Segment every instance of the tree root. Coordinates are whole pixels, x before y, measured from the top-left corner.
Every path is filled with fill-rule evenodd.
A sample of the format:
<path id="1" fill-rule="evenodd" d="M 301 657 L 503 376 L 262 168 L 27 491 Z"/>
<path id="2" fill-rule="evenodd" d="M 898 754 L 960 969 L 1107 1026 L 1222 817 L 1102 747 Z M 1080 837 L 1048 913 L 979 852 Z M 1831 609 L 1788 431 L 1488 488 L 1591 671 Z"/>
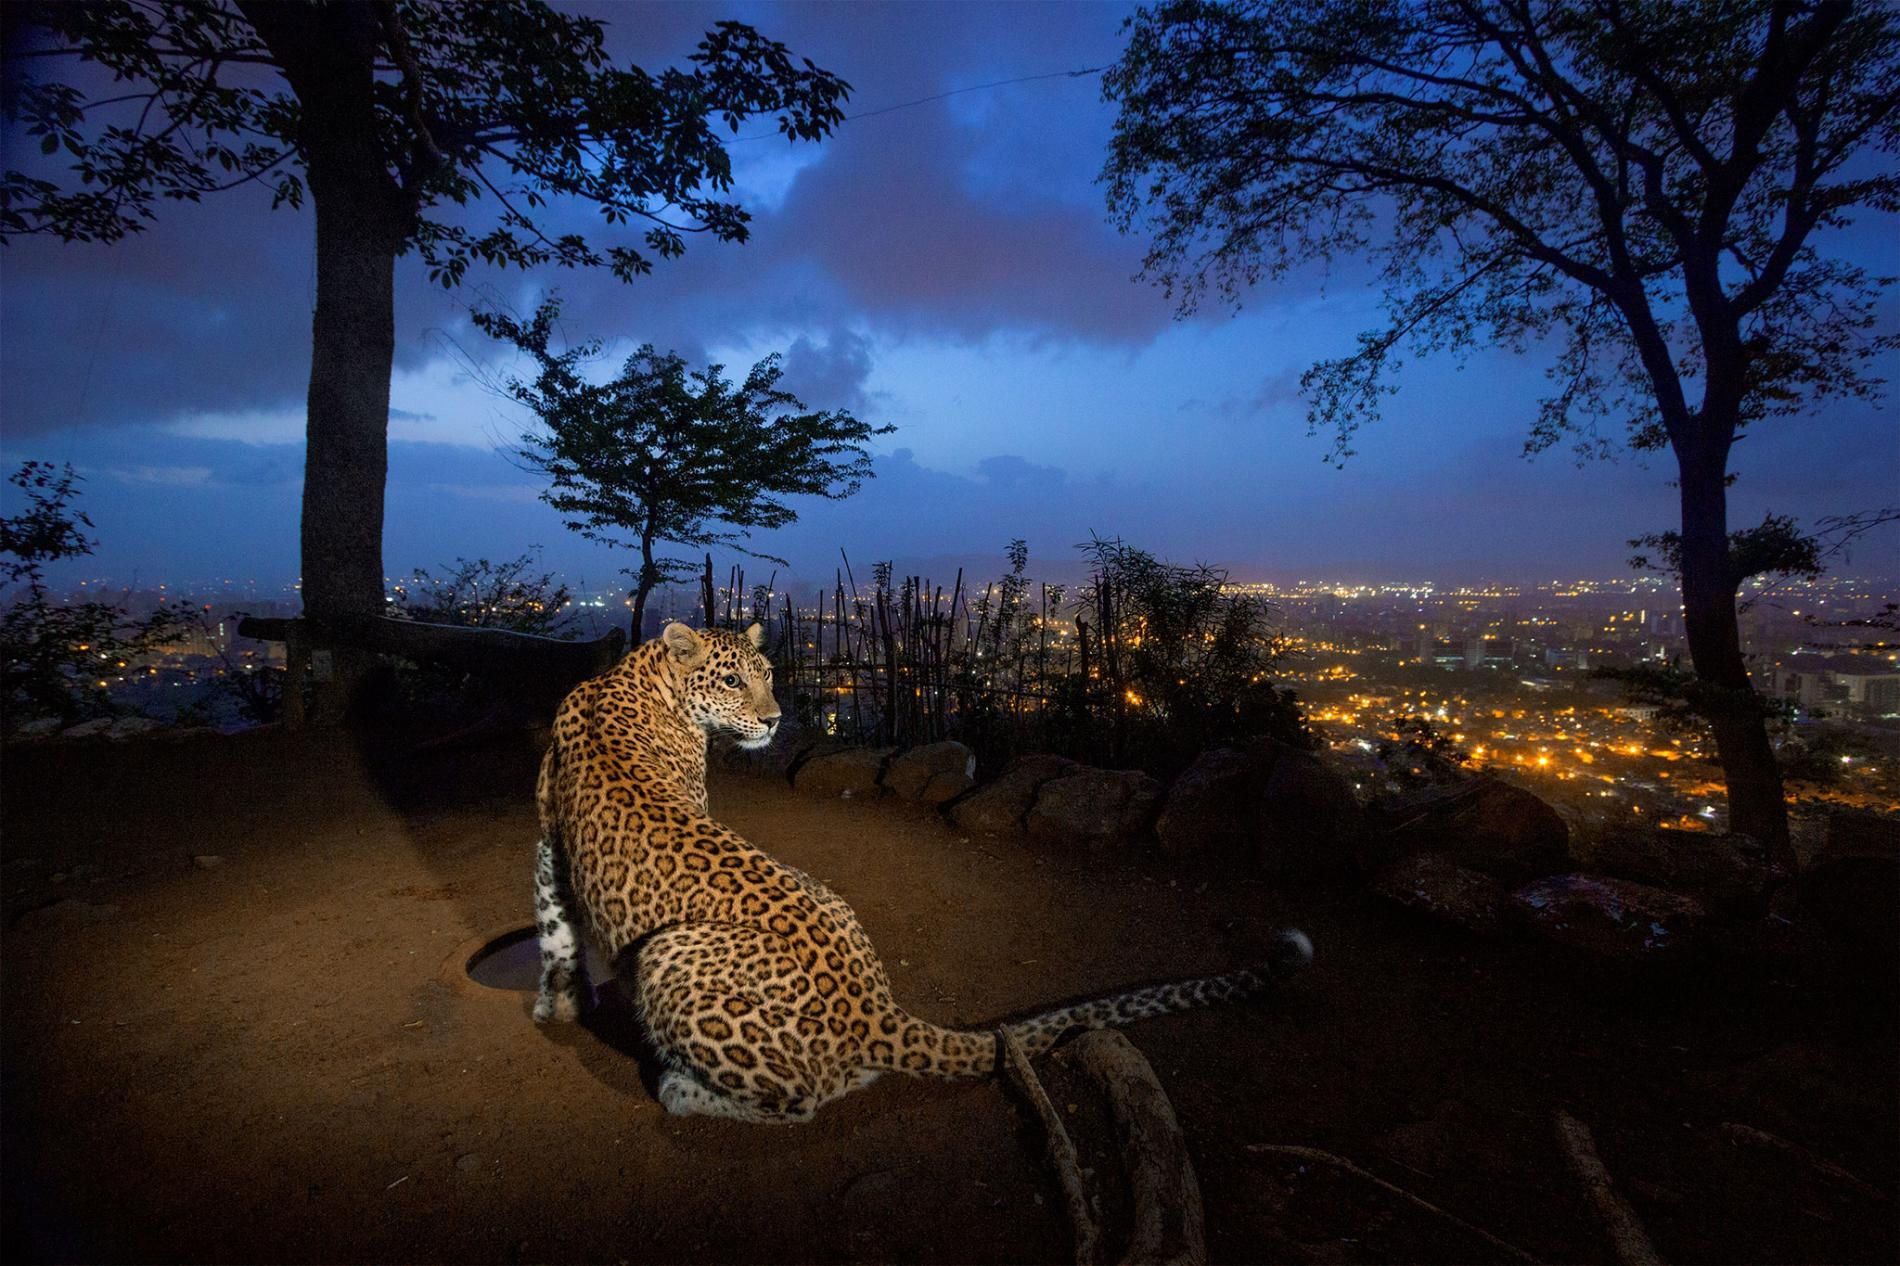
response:
<path id="1" fill-rule="evenodd" d="M 1125 1036 L 1109 1029 L 1084 1034 L 1069 1047 L 1077 1068 L 1105 1092 L 1116 1124 L 1121 1157 L 1132 1188 L 1133 1228 L 1128 1245 L 1119 1260 L 1123 1263 L 1160 1263 L 1169 1266 L 1203 1266 L 1206 1260 L 1204 1220 L 1201 1192 L 1176 1115 L 1149 1062 Z"/>
<path id="2" fill-rule="evenodd" d="M 1250 1152 L 1283 1155 L 1336 1168 L 1369 1182 L 1420 1210 L 1453 1225 L 1516 1260 L 1527 1263 L 1536 1263 L 1538 1259 L 1514 1245 L 1365 1170 L 1343 1157 L 1319 1149 L 1293 1145 L 1265 1144 L 1249 1144 L 1246 1149 Z"/>
<path id="3" fill-rule="evenodd" d="M 1564 1150 L 1572 1171 L 1582 1184 L 1593 1208 L 1610 1239 L 1618 1262 L 1625 1266 L 1663 1266 L 1663 1262 L 1632 1206 L 1615 1191 L 1611 1178 L 1598 1153 L 1589 1126 L 1559 1108 L 1554 1119 L 1558 1139 Z"/>
<path id="4" fill-rule="evenodd" d="M 1002 1066 L 1012 1082 L 1037 1111 L 1046 1131 L 1047 1158 L 1055 1171 L 1063 1194 L 1075 1240 L 1075 1260 L 1079 1266 L 1094 1266 L 1100 1251 L 1100 1228 L 1083 1185 L 1077 1153 L 1064 1125 L 1039 1082 L 1019 1041 L 1005 1028 L 998 1028 L 998 1039 L 1003 1057 Z"/>
<path id="5" fill-rule="evenodd" d="M 1818 1174 L 1863 1197 L 1878 1203 L 1888 1203 L 1892 1195 L 1870 1184 L 1838 1165 L 1787 1139 L 1745 1124 L 1724 1121 L 1719 1129 L 1736 1139 L 1788 1155 L 1802 1162 Z"/>

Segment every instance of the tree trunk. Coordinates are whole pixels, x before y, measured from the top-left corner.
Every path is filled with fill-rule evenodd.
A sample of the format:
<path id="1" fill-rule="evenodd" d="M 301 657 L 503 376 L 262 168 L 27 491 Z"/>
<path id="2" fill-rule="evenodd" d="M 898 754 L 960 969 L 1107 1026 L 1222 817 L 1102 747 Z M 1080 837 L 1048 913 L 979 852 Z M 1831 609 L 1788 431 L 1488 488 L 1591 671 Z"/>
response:
<path id="1" fill-rule="evenodd" d="M 1780 770 L 1767 734 L 1765 710 L 1751 682 L 1742 653 L 1736 607 L 1739 585 L 1730 554 L 1726 506 L 1726 446 L 1715 452 L 1678 451 L 1682 524 L 1681 579 L 1685 623 L 1691 657 L 1700 688 L 1697 703 L 1710 722 L 1727 788 L 1730 830 L 1758 839 L 1773 860 L 1789 866 L 1793 860 Z"/>
<path id="2" fill-rule="evenodd" d="M 284 72 L 304 110 L 300 132 L 316 226 L 316 287 L 301 533 L 303 606 L 312 617 L 382 615 L 385 606 L 382 542 L 386 480 L 389 391 L 394 349 L 393 294 L 395 257 L 413 222 L 413 203 L 393 177 L 377 131 L 374 67 L 383 36 L 374 9 L 367 4 L 294 5 L 248 2 L 240 5 Z M 309 663 L 289 663 L 292 690 L 310 680 L 313 722 L 335 722 L 347 712 L 372 658 L 361 652 L 312 646 Z"/>
<path id="3" fill-rule="evenodd" d="M 385 504 L 389 394 L 394 352 L 393 283 L 396 241 L 373 207 L 365 207 L 361 182 L 345 178 L 319 183 L 313 161 L 312 190 L 317 222 L 317 302 L 314 320 L 301 533 L 303 609 L 316 618 L 383 615 L 385 603 L 382 540 Z M 369 657 L 339 650 L 334 681 L 317 684 L 316 720 L 335 719 L 348 709 Z"/>
<path id="4" fill-rule="evenodd" d="M 629 647 L 637 647 L 644 639 L 644 618 L 648 599 L 657 579 L 657 571 L 653 558 L 651 536 L 643 535 L 641 542 L 642 564 L 637 574 L 629 642 Z"/>

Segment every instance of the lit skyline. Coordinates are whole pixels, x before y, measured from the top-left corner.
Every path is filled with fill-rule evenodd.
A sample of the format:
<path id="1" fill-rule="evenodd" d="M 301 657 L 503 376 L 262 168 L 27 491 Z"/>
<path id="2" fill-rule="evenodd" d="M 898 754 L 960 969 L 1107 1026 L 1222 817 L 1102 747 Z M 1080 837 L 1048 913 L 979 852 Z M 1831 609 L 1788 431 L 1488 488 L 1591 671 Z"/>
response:
<path id="1" fill-rule="evenodd" d="M 544 566 L 607 590 L 631 557 L 581 542 L 535 497 L 541 483 L 497 451 L 526 420 L 468 379 L 464 357 L 507 366 L 467 325 L 466 304 L 502 301 L 525 311 L 548 288 L 562 293 L 575 337 L 603 337 L 617 356 L 645 341 L 740 373 L 769 351 L 786 352 L 787 384 L 813 408 L 846 407 L 899 429 L 876 446 L 878 475 L 851 501 L 809 504 L 798 524 L 754 541 L 793 562 L 785 580 L 827 582 L 842 547 L 862 569 L 877 558 L 945 578 L 960 564 L 995 572 L 1006 540 L 1028 539 L 1034 573 L 1054 576 L 1091 532 L 1118 536 L 1169 559 L 1217 563 L 1244 578 L 1519 580 L 1619 573 L 1629 537 L 1675 524 L 1669 459 L 1572 466 L 1562 453 L 1519 457 L 1544 379 L 1536 357 L 1431 358 L 1409 364 L 1383 422 L 1360 433 L 1357 456 L 1341 471 L 1323 465 L 1330 439 L 1307 436 L 1296 380 L 1309 362 L 1340 351 L 1377 319 L 1377 294 L 1347 267 L 1251 292 L 1238 316 L 1216 306 L 1179 322 L 1158 290 L 1133 279 L 1145 242 L 1112 230 L 1097 183 L 1112 116 L 1093 74 L 987 87 L 879 114 L 884 108 L 997 81 L 1099 67 L 1119 54 L 1122 7 L 1063 5 L 677 5 L 603 9 L 614 51 L 650 67 L 686 52 L 714 19 L 737 16 L 852 82 L 851 120 L 819 147 L 743 139 L 733 147 L 739 195 L 756 217 L 746 246 L 700 242 L 630 286 L 603 275 L 483 273 L 457 293 L 431 289 L 413 257 L 400 262 L 385 569 L 393 577 L 462 557 L 509 558 L 540 545 Z M 5 253 L 0 328 L 0 458 L 74 463 L 101 549 L 55 574 L 189 578 L 230 575 L 281 585 L 295 577 L 313 246 L 308 212 L 273 211 L 254 189 L 164 210 L 153 229 L 113 248 L 18 241 Z M 1892 399 L 1830 406 L 1819 418 L 1765 424 L 1738 447 L 1730 526 L 1745 527 L 1770 510 L 1803 520 L 1891 504 L 1900 470 L 1900 432 Z M 1900 274 L 1900 236 L 1892 217 L 1867 216 L 1846 232 L 1844 250 L 1882 275 Z M 1848 573 L 1892 573 L 1900 532 L 1891 529 L 1855 549 Z M 715 558 L 763 579 L 773 566 L 724 552 Z M 1883 328 L 1900 326 L 1900 301 L 1888 292 Z"/>

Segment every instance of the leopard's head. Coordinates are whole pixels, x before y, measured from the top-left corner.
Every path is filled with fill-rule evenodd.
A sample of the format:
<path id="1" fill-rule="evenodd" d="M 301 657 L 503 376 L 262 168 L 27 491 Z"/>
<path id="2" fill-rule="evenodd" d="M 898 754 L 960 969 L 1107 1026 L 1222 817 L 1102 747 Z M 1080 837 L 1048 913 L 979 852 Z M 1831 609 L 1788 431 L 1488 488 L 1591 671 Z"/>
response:
<path id="1" fill-rule="evenodd" d="M 778 727 L 781 711 L 772 692 L 772 666 L 759 649 L 764 631 L 755 623 L 743 635 L 726 630 L 696 630 L 675 621 L 664 628 L 661 638 L 678 674 L 684 706 L 691 720 L 709 733 L 723 731 L 736 736 L 740 748 L 757 749 L 769 744 Z"/>

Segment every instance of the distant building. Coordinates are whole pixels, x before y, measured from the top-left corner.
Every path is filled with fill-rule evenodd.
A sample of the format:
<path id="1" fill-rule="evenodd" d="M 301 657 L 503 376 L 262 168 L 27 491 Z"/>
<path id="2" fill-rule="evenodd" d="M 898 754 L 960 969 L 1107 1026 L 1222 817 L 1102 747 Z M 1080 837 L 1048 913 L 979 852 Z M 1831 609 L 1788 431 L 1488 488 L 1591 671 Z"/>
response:
<path id="1" fill-rule="evenodd" d="M 1900 666 L 1883 657 L 1838 653 L 1800 652 L 1778 660 L 1766 676 L 1772 696 L 1804 712 L 1825 711 L 1881 716 L 1900 714 Z"/>

